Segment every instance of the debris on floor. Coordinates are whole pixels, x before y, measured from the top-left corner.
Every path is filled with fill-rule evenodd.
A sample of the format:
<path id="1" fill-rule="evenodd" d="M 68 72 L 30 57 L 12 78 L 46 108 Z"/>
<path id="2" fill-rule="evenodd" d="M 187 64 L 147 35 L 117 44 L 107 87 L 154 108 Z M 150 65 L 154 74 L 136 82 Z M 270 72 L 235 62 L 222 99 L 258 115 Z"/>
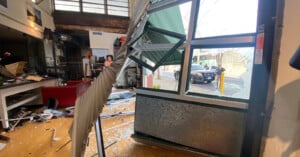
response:
<path id="1" fill-rule="evenodd" d="M 34 113 L 30 116 L 32 116 L 32 119 L 30 119 L 31 121 L 36 122 L 44 122 L 49 120 L 52 119 L 53 115 L 53 114 L 50 113 L 46 114 L 48 113 L 44 113 L 38 114 Z"/>
<path id="2" fill-rule="evenodd" d="M 26 111 L 23 109 L 21 110 L 20 111 L 16 116 L 17 120 L 12 122 L 9 130 L 12 131 L 14 131 L 15 128 L 18 124 L 23 125 L 24 119 L 22 119 L 32 113 L 31 111 Z M 19 123 L 23 122 L 22 123 L 22 124 Z"/>
<path id="3" fill-rule="evenodd" d="M 118 116 L 135 115 L 133 114 L 136 112 L 132 111 L 127 111 L 129 112 L 119 112 L 115 113 L 103 114 L 100 115 L 101 118 L 108 118 Z"/>
<path id="4" fill-rule="evenodd" d="M 71 140 L 68 141 L 61 146 L 56 149 L 56 153 L 57 152 L 59 151 L 71 142 Z"/>
<path id="5" fill-rule="evenodd" d="M 61 140 L 60 139 L 59 137 L 56 137 L 56 129 L 54 129 L 56 128 L 52 129 L 52 133 L 50 145 L 52 147 L 54 142 L 57 141 Z"/>
<path id="6" fill-rule="evenodd" d="M 9 123 L 10 127 L 5 131 L 14 131 L 16 127 L 21 126 L 23 126 L 24 122 L 29 121 L 33 122 L 37 122 L 41 123 L 42 122 L 46 122 L 54 118 L 58 118 L 63 117 L 68 115 L 66 112 L 61 109 L 48 108 L 49 106 L 48 107 L 44 105 L 36 105 L 38 106 L 33 105 L 31 106 L 21 107 L 17 108 L 10 112 L 10 118 L 5 120 L 10 122 Z"/>
<path id="7" fill-rule="evenodd" d="M 117 143 L 117 141 L 115 141 L 110 144 L 109 144 L 103 148 L 106 149 Z"/>
<path id="8" fill-rule="evenodd" d="M 110 144 L 104 147 L 104 149 L 106 149 L 117 143 L 117 141 L 115 141 Z M 96 153 L 91 156 L 91 157 L 95 157 L 99 154 L 97 153 Z"/>
<path id="9" fill-rule="evenodd" d="M 126 102 L 133 100 L 135 100 L 136 95 L 137 94 L 129 91 L 123 91 L 121 92 L 115 92 L 111 93 L 109 97 L 108 98 L 107 105 L 116 104 L 118 104 Z"/>
<path id="10" fill-rule="evenodd" d="M 58 109 L 58 101 L 55 99 L 49 99 L 45 105 L 37 105 L 37 104 L 25 107 L 23 106 L 10 111 L 9 119 L 4 120 L 9 121 L 10 127 L 5 131 L 14 131 L 16 127 L 23 126 L 24 122 L 28 121 L 33 122 L 37 122 L 41 123 L 46 122 L 54 118 L 67 117 L 73 117 L 75 108 L 74 106 L 68 107 L 64 109 L 62 108 Z M 128 90 L 127 91 L 115 92 L 110 95 L 108 99 L 107 105 L 110 111 L 110 112 L 101 115 L 101 118 L 107 118 L 111 117 L 120 116 L 132 115 L 135 113 L 134 112 L 132 108 L 127 108 L 128 104 L 121 110 L 120 111 L 120 106 L 124 105 L 125 102 L 131 102 L 135 100 L 136 93 L 135 95 L 135 93 Z"/>
<path id="11" fill-rule="evenodd" d="M 9 137 L 2 135 L 0 135 L 0 141 L 4 141 L 7 142 L 11 139 Z"/>
<path id="12" fill-rule="evenodd" d="M 52 116 L 56 118 L 63 117 L 64 116 L 64 112 L 54 109 L 46 109 L 42 112 L 46 114 L 51 114 L 54 115 Z"/>
<path id="13" fill-rule="evenodd" d="M 71 148 L 71 141 L 68 132 L 72 122 L 72 118 L 68 118 L 65 113 L 65 117 L 43 121 L 39 123 L 37 121 L 29 119 L 34 115 L 38 116 L 43 113 L 43 111 L 49 107 L 43 105 L 36 110 L 32 110 L 30 107 L 26 106 L 27 109 L 33 112 L 31 115 L 24 117 L 26 121 L 22 127 L 16 129 L 12 132 L 1 132 L 1 134 L 10 138 L 9 142 L 1 141 L 0 142 L 5 144 L 0 144 L 0 156 L 11 157 L 22 156 L 26 156 L 30 157 L 35 156 L 52 157 L 56 156 L 61 157 L 70 156 Z M 134 101 L 130 101 L 121 104 L 107 105 L 103 108 L 102 115 L 108 118 L 101 118 L 101 124 L 105 148 L 106 156 L 111 157 L 130 157 L 128 156 L 137 157 L 194 157 L 201 157 L 189 153 L 181 152 L 177 152 L 173 150 L 159 149 L 161 148 L 137 143 L 130 137 L 134 132 L 134 115 L 135 105 Z M 94 127 L 89 135 L 89 145 L 86 147 L 86 151 L 84 157 L 90 157 L 97 152 L 96 136 Z M 74 108 L 66 109 L 57 109 L 57 110 L 71 113 Z M 11 114 L 9 118 L 14 118 Z M 125 115 L 123 116 L 117 116 L 119 115 Z M 6 147 L 3 150 L 2 147 Z M 15 151 L 20 150 L 22 151 Z"/>
<path id="14" fill-rule="evenodd" d="M 74 116 L 74 112 L 75 108 L 76 107 L 73 106 L 65 108 L 64 112 L 66 117 L 73 117 Z"/>
<path id="15" fill-rule="evenodd" d="M 4 143 L 0 143 L 0 152 L 3 148 L 4 150 L 4 147 L 7 145 Z"/>

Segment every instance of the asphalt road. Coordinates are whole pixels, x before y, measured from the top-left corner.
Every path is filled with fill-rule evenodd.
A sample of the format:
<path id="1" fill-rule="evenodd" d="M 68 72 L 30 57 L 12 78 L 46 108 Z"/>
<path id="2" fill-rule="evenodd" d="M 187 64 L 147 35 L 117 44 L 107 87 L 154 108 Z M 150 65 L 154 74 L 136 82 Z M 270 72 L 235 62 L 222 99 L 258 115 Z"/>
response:
<path id="1" fill-rule="evenodd" d="M 219 90 L 216 86 L 216 81 L 214 81 L 210 83 L 204 83 L 190 84 L 190 86 L 189 91 L 194 93 L 214 95 L 236 98 L 248 99 L 250 90 L 249 88 L 245 86 L 243 80 L 234 78 L 225 77 L 224 86 L 224 93 L 220 94 Z M 156 79 L 154 80 L 154 84 L 159 84 L 161 89 L 171 90 L 175 90 L 176 91 L 178 87 L 178 83 L 174 78 L 173 73 L 169 73 L 163 72 L 165 73 L 161 73 L 161 79 Z"/>

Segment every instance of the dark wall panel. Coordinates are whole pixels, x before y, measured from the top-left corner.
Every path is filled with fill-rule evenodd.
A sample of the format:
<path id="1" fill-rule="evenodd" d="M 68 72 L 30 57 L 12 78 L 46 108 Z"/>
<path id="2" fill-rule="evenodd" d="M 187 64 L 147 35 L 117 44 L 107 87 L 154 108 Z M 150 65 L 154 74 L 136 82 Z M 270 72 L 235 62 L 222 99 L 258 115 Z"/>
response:
<path id="1" fill-rule="evenodd" d="M 141 133 L 179 144 L 206 151 L 227 156 L 240 156 L 242 142 L 243 138 L 244 130 L 245 113 L 241 111 L 220 108 L 216 108 L 205 105 L 193 104 L 186 102 L 181 102 L 170 100 L 165 100 L 162 98 L 155 98 L 142 95 L 137 95 L 136 104 L 136 111 L 134 128 L 136 132 Z"/>

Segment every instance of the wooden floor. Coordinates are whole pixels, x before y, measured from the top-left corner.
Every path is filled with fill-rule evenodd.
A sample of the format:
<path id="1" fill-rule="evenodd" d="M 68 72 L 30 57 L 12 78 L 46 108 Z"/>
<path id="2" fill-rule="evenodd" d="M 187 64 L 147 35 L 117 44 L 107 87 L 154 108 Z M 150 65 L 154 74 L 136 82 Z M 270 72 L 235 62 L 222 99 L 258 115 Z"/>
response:
<path id="1" fill-rule="evenodd" d="M 3 132 L 0 134 L 10 137 L 10 141 L 6 143 L 6 145 L 0 152 L 0 157 L 70 157 L 71 144 L 70 143 L 59 150 L 59 148 L 70 140 L 68 133 L 68 130 L 72 122 L 72 118 L 60 118 L 58 119 L 53 119 L 47 122 L 42 123 L 30 122 L 26 122 L 24 126 L 18 128 L 12 132 Z M 121 116 L 102 119 L 102 128 L 104 139 L 104 144 L 106 148 L 106 156 L 109 157 L 199 157 L 199 155 L 189 153 L 176 150 L 172 150 L 148 145 L 141 144 L 136 142 L 130 137 L 133 133 L 134 115 L 130 115 L 128 116 Z M 103 113 L 114 113 L 124 111 L 134 111 L 134 101 L 104 107 Z M 86 148 L 85 157 L 89 157 L 96 156 L 97 151 L 94 128 L 89 136 L 89 146 Z M 51 143 L 53 129 L 56 129 L 55 141 Z M 0 143 L 4 143 L 1 140 Z"/>

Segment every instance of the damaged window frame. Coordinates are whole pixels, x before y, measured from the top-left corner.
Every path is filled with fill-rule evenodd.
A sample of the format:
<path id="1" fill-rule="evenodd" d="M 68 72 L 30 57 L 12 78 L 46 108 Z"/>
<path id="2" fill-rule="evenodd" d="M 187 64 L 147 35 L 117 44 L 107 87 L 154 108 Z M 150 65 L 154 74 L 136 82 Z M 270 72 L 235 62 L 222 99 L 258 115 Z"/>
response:
<path id="1" fill-rule="evenodd" d="M 178 33 L 172 32 L 158 28 L 152 26 L 146 25 L 145 31 L 138 37 L 134 43 L 130 44 L 130 47 L 134 47 L 133 45 L 135 44 L 137 40 L 141 38 L 148 30 L 152 30 L 152 31 L 160 33 L 164 35 L 165 35 L 179 39 L 179 40 L 174 46 L 170 46 L 170 50 L 168 50 L 166 54 L 161 58 L 155 66 L 152 66 L 142 60 L 135 55 L 130 55 L 129 58 L 131 59 L 141 66 L 142 66 L 152 71 L 153 72 L 165 62 L 174 52 L 176 50 L 184 43 L 185 39 L 185 35 L 180 34 Z M 139 56 L 141 53 L 140 51 Z M 151 44 L 154 45 L 156 44 Z M 142 51 L 144 50 L 139 50 Z"/>
<path id="2" fill-rule="evenodd" d="M 189 60 L 188 71 L 190 72 L 191 68 L 193 53 L 194 49 L 213 49 L 234 48 L 254 48 L 254 51 L 255 51 L 256 39 L 257 34 L 257 22 L 255 29 L 256 31 L 247 33 L 241 33 L 221 35 L 211 36 L 197 37 L 197 36 L 196 32 L 199 31 L 198 26 L 198 20 L 200 5 L 201 2 L 197 1 L 195 4 L 196 9 L 194 15 L 195 21 L 192 27 L 192 38 L 190 42 L 190 51 Z M 238 98 L 214 94 L 216 95 L 207 95 L 209 94 L 190 92 L 189 89 L 190 81 L 190 77 L 188 77 L 186 82 L 185 85 L 185 91 L 186 95 L 211 98 L 229 101 L 234 101 L 244 103 L 246 103 L 243 108 L 247 108 L 250 96 L 250 95 L 246 98 Z M 251 81 L 250 82 L 249 88 L 250 86 L 251 88 Z M 253 61 L 252 66 L 255 65 Z M 256 14 L 257 12 L 259 10 L 256 10 Z M 256 16 L 258 16 L 257 13 Z M 252 53 L 254 54 L 255 52 Z"/>
<path id="3" fill-rule="evenodd" d="M 248 100 L 239 99 L 214 96 L 210 96 L 203 94 L 197 94 L 189 92 L 188 91 L 189 76 L 188 76 L 194 48 L 200 48 L 215 47 L 216 48 L 232 46 L 235 47 L 239 46 L 243 47 L 248 46 L 255 46 L 256 38 L 256 33 L 252 33 L 235 35 L 219 36 L 215 38 L 195 38 L 195 33 L 197 25 L 196 21 L 198 16 L 199 2 L 198 0 L 173 0 L 169 1 L 158 1 L 151 4 L 148 10 L 148 14 L 144 15 L 144 19 L 139 22 L 142 27 L 146 22 L 142 22 L 149 17 L 149 14 L 154 12 L 172 7 L 187 2 L 191 2 L 190 19 L 189 18 L 188 31 L 184 43 L 179 47 L 184 49 L 180 72 L 179 82 L 178 83 L 179 87 L 177 92 L 173 92 L 162 90 L 151 90 L 143 88 L 138 88 L 137 91 L 140 94 L 150 95 L 156 97 L 161 97 L 171 99 L 187 101 L 198 103 L 210 104 L 216 106 L 220 106 L 233 108 L 240 109 L 248 109 Z M 138 38 L 143 32 L 137 31 L 132 37 L 132 41 L 138 40 Z M 128 46 L 128 51 L 134 51 L 134 48 Z M 133 54 L 137 54 L 140 52 L 134 52 Z M 135 42 L 129 42 L 133 44 Z M 238 42 L 240 40 L 243 42 Z"/>
<path id="4" fill-rule="evenodd" d="M 185 47 L 186 35 L 182 34 L 162 28 L 158 28 L 150 25 L 147 21 L 152 13 L 156 13 L 156 12 L 176 6 L 178 6 L 183 3 L 187 2 L 191 2 L 191 0 L 180 0 L 178 1 L 161 1 L 151 5 L 148 10 L 148 14 L 144 15 L 144 18 L 139 22 L 138 27 L 139 30 L 136 31 L 128 45 L 128 51 L 134 52 L 128 58 L 132 61 L 136 62 L 140 66 L 149 70 L 153 73 L 160 67 L 165 64 L 168 59 L 176 52 L 181 51 L 180 63 L 175 65 L 177 65 L 180 67 L 179 74 L 183 66 L 183 60 L 185 52 Z M 153 65 L 148 64 L 146 61 L 143 61 L 143 56 L 141 55 L 144 49 L 137 44 L 139 39 L 143 37 L 147 31 L 152 31 L 160 34 L 164 36 L 170 37 L 179 40 L 175 43 L 163 44 L 149 44 L 152 46 L 147 47 L 146 42 L 145 45 L 146 49 L 148 50 L 155 47 L 157 50 L 159 46 L 160 47 L 165 50 L 167 49 L 166 53 Z M 180 90 L 180 76 L 177 83 L 177 89 L 173 90 L 169 89 L 159 89 L 143 87 L 139 87 L 139 89 L 160 91 L 167 93 L 173 93 L 178 94 Z"/>

